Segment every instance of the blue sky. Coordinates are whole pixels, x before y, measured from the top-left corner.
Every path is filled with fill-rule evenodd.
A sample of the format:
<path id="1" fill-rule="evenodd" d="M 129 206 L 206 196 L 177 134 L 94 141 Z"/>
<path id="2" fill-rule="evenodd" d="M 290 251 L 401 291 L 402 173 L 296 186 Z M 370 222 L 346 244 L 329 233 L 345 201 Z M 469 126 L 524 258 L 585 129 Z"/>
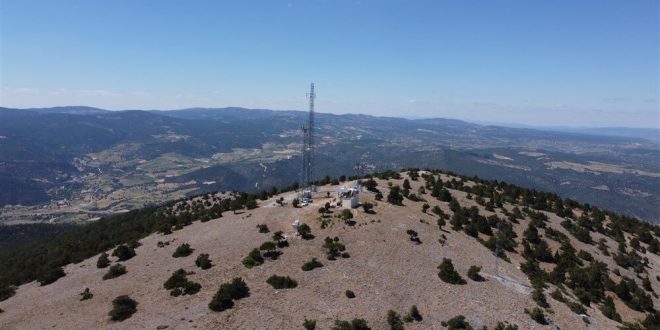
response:
<path id="1" fill-rule="evenodd" d="M 163 0 L 69 1 L 1 0 L 0 105 L 11 107 L 39 107 L 65 105 L 86 105 L 112 109 L 164 109 L 235 106 L 277 109 L 306 109 L 305 95 L 310 81 L 316 82 L 318 112 L 359 113 L 390 116 L 435 117 L 542 125 L 660 127 L 659 100 L 659 4 L 658 0 L 612 1 L 606 0 L 534 1 L 527 0 L 383 1 L 173 1 Z"/>

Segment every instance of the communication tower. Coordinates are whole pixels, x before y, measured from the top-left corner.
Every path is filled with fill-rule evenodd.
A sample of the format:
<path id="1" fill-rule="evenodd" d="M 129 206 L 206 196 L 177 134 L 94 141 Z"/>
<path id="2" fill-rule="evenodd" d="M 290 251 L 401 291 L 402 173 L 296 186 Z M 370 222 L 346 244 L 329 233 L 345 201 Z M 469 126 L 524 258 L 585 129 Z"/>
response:
<path id="1" fill-rule="evenodd" d="M 303 191 L 308 190 L 311 192 L 314 188 L 313 186 L 314 178 L 314 151 L 315 147 L 314 142 L 314 102 L 315 98 L 314 83 L 311 83 L 310 89 L 310 93 L 306 94 L 309 100 L 309 116 L 307 125 L 301 127 L 303 135 L 302 158 L 302 174 L 301 187 Z"/>

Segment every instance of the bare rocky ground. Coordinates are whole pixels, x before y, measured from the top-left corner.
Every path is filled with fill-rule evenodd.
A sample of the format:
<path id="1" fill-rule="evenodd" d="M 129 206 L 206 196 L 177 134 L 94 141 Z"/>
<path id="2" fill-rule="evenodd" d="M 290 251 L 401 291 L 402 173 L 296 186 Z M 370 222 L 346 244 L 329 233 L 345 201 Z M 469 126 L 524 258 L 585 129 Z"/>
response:
<path id="1" fill-rule="evenodd" d="M 49 285 L 41 286 L 34 282 L 19 287 L 15 296 L 0 303 L 0 329 L 153 329 L 166 327 L 170 329 L 301 329 L 304 318 L 317 320 L 317 329 L 329 329 L 337 319 L 365 318 L 373 329 L 387 329 L 386 314 L 391 308 L 404 316 L 412 305 L 417 305 L 424 319 L 420 322 L 406 323 L 406 329 L 442 329 L 441 322 L 462 314 L 475 328 L 483 326 L 494 327 L 499 320 L 515 324 L 521 329 L 616 329 L 618 323 L 608 319 L 595 307 L 587 308 L 589 324 L 563 304 L 547 296 L 553 313 L 546 313 L 551 323 L 545 326 L 536 323 L 523 310 L 537 306 L 530 296 L 531 288 L 527 276 L 520 271 L 519 265 L 523 260 L 519 254 L 507 253 L 512 262 L 496 261 L 491 251 L 464 233 L 452 231 L 447 224 L 442 232 L 436 224 L 437 216 L 421 212 L 422 202 L 404 201 L 404 207 L 375 201 L 373 193 L 363 192 L 360 200 L 375 203 L 375 214 L 367 214 L 360 209 L 354 209 L 356 224 L 350 227 L 332 214 L 333 225 L 321 230 L 318 208 L 332 199 L 325 198 L 325 191 L 333 191 L 336 187 L 324 186 L 312 205 L 302 208 L 285 207 L 262 207 L 239 214 L 225 212 L 222 218 L 203 223 L 197 222 L 169 235 L 154 234 L 142 240 L 136 256 L 124 262 L 128 273 L 115 279 L 101 280 L 107 269 L 96 269 L 97 256 L 65 268 L 66 276 Z M 271 239 L 272 232 L 284 230 L 290 244 L 277 261 L 266 260 L 263 265 L 249 269 L 240 263 L 250 250 Z M 221 312 L 211 311 L 207 306 L 220 285 L 240 275 L 250 288 L 250 296 L 237 301 L 234 308 Z M 162 284 L 179 268 L 195 272 L 189 279 L 203 285 L 198 294 L 172 297 Z M 112 322 L 108 315 L 113 298 L 126 294 L 139 302 L 137 313 L 123 322 Z M 451 258 L 456 269 L 468 283 L 464 285 L 452 285 L 439 280 L 436 268 L 444 258 Z M 333 261 L 327 260 L 322 246 L 325 236 L 338 236 L 352 257 Z M 561 219 L 549 213 L 551 227 L 567 234 L 576 249 L 584 249 L 614 269 L 616 265 L 593 246 L 583 244 L 573 238 L 559 223 Z M 298 288 L 275 290 L 265 280 L 273 274 L 288 276 L 298 281 Z M 291 225 L 296 218 L 311 226 L 315 239 L 305 241 L 294 235 Z M 196 267 L 194 261 L 199 253 L 209 253 L 214 266 L 206 271 Z M 617 310 L 625 320 L 631 321 L 642 316 L 615 299 Z M 481 265 L 485 282 L 470 281 L 465 274 L 471 265 Z M 195 251 L 188 257 L 172 258 L 175 247 L 188 242 Z M 658 256 L 647 253 L 650 263 L 649 277 L 654 279 L 660 272 Z M 301 266 L 314 256 L 326 266 L 305 272 Z M 466 199 L 464 192 L 450 190 L 463 206 L 477 205 L 474 201 Z M 431 207 L 438 205 L 449 214 L 448 204 L 424 194 Z M 409 228 L 418 231 L 422 244 L 411 243 L 406 232 Z M 79 294 L 88 287 L 94 295 L 91 300 L 80 301 Z M 523 220 L 516 227 L 520 239 L 529 220 Z M 270 234 L 259 233 L 256 224 L 268 224 Z M 616 250 L 617 243 L 606 237 L 610 250 Z M 343 292 L 350 289 L 357 297 L 349 300 Z M 386 181 L 379 181 L 379 188 L 386 194 Z M 620 269 L 622 275 L 634 278 L 634 273 Z M 443 246 L 438 239 L 442 233 L 448 238 Z M 272 206 L 277 196 L 260 205 Z M 411 181 L 415 192 L 422 181 Z M 652 280 L 654 291 L 659 292 L 658 281 Z M 479 206 L 482 215 L 493 214 Z M 554 252 L 559 246 L 548 240 Z M 158 241 L 170 244 L 158 248 Z M 603 236 L 593 233 L 596 241 Z M 390 180 L 400 185 L 402 180 Z"/>

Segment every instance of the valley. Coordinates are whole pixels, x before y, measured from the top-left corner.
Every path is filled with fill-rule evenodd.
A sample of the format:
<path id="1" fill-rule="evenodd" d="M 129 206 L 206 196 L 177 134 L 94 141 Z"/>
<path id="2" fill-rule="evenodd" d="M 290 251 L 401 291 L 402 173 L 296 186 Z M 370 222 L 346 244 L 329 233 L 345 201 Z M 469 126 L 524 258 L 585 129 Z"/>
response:
<path id="1" fill-rule="evenodd" d="M 257 110 L 235 108 L 145 112 L 141 111 L 108 112 L 96 109 L 74 108 L 75 114 L 68 113 L 66 108 L 31 110 L 0 109 L 0 135 L 6 137 L 0 141 L 0 180 L 6 188 L 0 196 L 0 223 L 11 224 L 35 221 L 56 223 L 90 221 L 104 215 L 114 214 L 203 192 L 236 189 L 254 192 L 285 187 L 300 179 L 300 153 L 302 137 L 298 127 L 305 117 L 305 112 Z M 356 175 L 355 164 L 370 172 L 407 167 L 441 167 L 462 174 L 509 181 L 527 187 L 551 191 L 579 201 L 609 207 L 617 211 L 651 221 L 660 221 L 660 211 L 656 208 L 660 201 L 660 150 L 656 142 L 637 138 L 599 136 L 478 125 L 443 119 L 414 120 L 360 115 L 340 115 L 318 114 L 318 172 L 337 177 Z M 35 137 L 29 137 L 28 132 L 39 132 Z"/>

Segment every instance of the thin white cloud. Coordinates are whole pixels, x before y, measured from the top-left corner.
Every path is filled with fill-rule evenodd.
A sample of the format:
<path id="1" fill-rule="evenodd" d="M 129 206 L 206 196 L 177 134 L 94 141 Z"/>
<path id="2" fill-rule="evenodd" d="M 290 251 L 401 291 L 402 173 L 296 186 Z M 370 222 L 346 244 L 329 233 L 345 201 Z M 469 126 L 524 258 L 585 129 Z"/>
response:
<path id="1" fill-rule="evenodd" d="M 87 96 L 91 96 L 110 97 L 116 97 L 123 96 L 122 94 L 117 92 L 104 90 L 76 90 L 75 93 L 80 93 Z"/>
<path id="2" fill-rule="evenodd" d="M 630 98 L 626 97 L 608 97 L 606 98 L 602 98 L 601 101 L 608 103 L 614 103 L 627 102 L 631 100 Z"/>
<path id="3" fill-rule="evenodd" d="M 23 87 L 15 88 L 5 87 L 7 88 L 3 88 L 3 91 L 14 94 L 19 94 L 34 93 L 39 91 L 38 89 Z"/>

